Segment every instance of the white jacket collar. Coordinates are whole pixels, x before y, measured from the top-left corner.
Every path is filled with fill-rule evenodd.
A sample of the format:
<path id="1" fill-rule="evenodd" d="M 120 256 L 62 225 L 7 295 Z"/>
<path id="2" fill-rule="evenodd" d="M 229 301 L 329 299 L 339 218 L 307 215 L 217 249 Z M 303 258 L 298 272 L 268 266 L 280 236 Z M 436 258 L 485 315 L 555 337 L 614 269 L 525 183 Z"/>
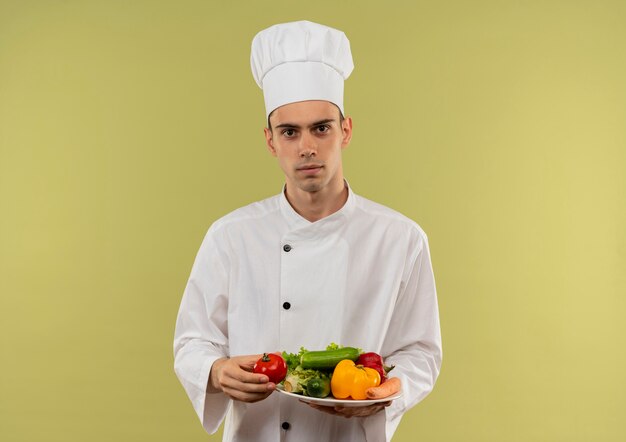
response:
<path id="1" fill-rule="evenodd" d="M 280 210 L 289 227 L 289 231 L 300 231 L 307 236 L 314 234 L 322 234 L 328 230 L 336 228 L 341 224 L 345 223 L 354 209 L 355 203 L 355 195 L 346 180 L 344 180 L 345 187 L 348 189 L 348 197 L 345 204 L 339 210 L 328 216 L 314 222 L 309 221 L 296 212 L 287 199 L 285 194 L 286 186 L 285 184 L 279 197 Z"/>

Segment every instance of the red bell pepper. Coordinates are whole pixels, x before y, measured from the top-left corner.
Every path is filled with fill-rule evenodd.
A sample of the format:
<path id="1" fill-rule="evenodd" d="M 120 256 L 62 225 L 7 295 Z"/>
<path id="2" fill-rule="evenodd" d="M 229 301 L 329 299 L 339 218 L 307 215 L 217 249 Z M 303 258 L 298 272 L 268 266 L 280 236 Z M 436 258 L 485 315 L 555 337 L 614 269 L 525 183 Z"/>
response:
<path id="1" fill-rule="evenodd" d="M 387 379 L 386 374 L 392 370 L 395 366 L 390 367 L 385 365 L 382 358 L 379 354 L 372 352 L 362 353 L 357 360 L 356 364 L 361 365 L 365 367 L 372 368 L 378 371 L 380 375 L 381 379 L 381 385 Z"/>

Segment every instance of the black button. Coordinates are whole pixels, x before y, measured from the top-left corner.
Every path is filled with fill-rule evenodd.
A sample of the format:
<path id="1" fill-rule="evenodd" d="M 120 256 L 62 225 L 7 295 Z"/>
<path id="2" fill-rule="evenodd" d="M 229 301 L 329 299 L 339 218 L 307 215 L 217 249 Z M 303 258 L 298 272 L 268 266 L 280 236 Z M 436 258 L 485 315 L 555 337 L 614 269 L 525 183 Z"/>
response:
<path id="1" fill-rule="evenodd" d="M 286 310 L 290 309 L 291 305 L 289 302 L 284 302 L 283 304 L 283 308 Z"/>
<path id="2" fill-rule="evenodd" d="M 281 426 L 284 430 L 289 430 L 290 426 L 289 422 L 286 422 L 286 421 L 282 423 Z"/>
<path id="3" fill-rule="evenodd" d="M 289 245 L 287 244 L 283 246 L 283 250 L 286 252 L 288 252 L 292 250 L 292 247 Z"/>

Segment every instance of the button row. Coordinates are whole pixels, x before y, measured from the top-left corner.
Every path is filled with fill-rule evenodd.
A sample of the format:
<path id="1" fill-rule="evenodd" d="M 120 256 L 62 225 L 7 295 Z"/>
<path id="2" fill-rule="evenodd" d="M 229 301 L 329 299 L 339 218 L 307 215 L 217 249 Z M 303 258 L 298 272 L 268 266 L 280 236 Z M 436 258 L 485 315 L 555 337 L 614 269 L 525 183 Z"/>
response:
<path id="1" fill-rule="evenodd" d="M 292 248 L 289 244 L 285 244 L 282 249 L 286 252 L 290 252 L 292 249 Z M 292 305 L 288 302 L 284 302 L 283 305 L 282 305 L 285 310 L 289 310 L 291 306 Z M 288 429 L 289 428 L 289 424 L 288 422 L 284 422 L 282 425 L 284 429 Z"/>

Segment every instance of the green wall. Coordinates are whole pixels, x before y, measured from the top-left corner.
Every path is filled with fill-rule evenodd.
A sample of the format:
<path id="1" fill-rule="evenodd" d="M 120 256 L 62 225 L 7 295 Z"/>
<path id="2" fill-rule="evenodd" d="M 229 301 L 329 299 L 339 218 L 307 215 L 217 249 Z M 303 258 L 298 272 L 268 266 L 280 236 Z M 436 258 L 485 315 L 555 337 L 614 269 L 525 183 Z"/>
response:
<path id="1" fill-rule="evenodd" d="M 256 32 L 277 22 L 307 19 L 343 29 L 351 40 L 356 69 L 346 84 L 346 111 L 354 118 L 354 138 L 344 157 L 346 176 L 357 193 L 397 209 L 416 220 L 428 232 L 438 286 L 444 347 L 443 369 L 434 393 L 404 417 L 395 441 L 527 442 L 532 441 L 626 441 L 626 324 L 626 3 L 622 1 L 313 1 L 0 1 L 0 439 L 4 441 L 186 441 L 219 440 L 204 433 L 173 371 L 172 340 L 177 308 L 197 249 L 209 223 L 232 209 L 281 191 L 281 170 L 263 147 L 264 102 L 249 70 L 249 43 Z"/>

